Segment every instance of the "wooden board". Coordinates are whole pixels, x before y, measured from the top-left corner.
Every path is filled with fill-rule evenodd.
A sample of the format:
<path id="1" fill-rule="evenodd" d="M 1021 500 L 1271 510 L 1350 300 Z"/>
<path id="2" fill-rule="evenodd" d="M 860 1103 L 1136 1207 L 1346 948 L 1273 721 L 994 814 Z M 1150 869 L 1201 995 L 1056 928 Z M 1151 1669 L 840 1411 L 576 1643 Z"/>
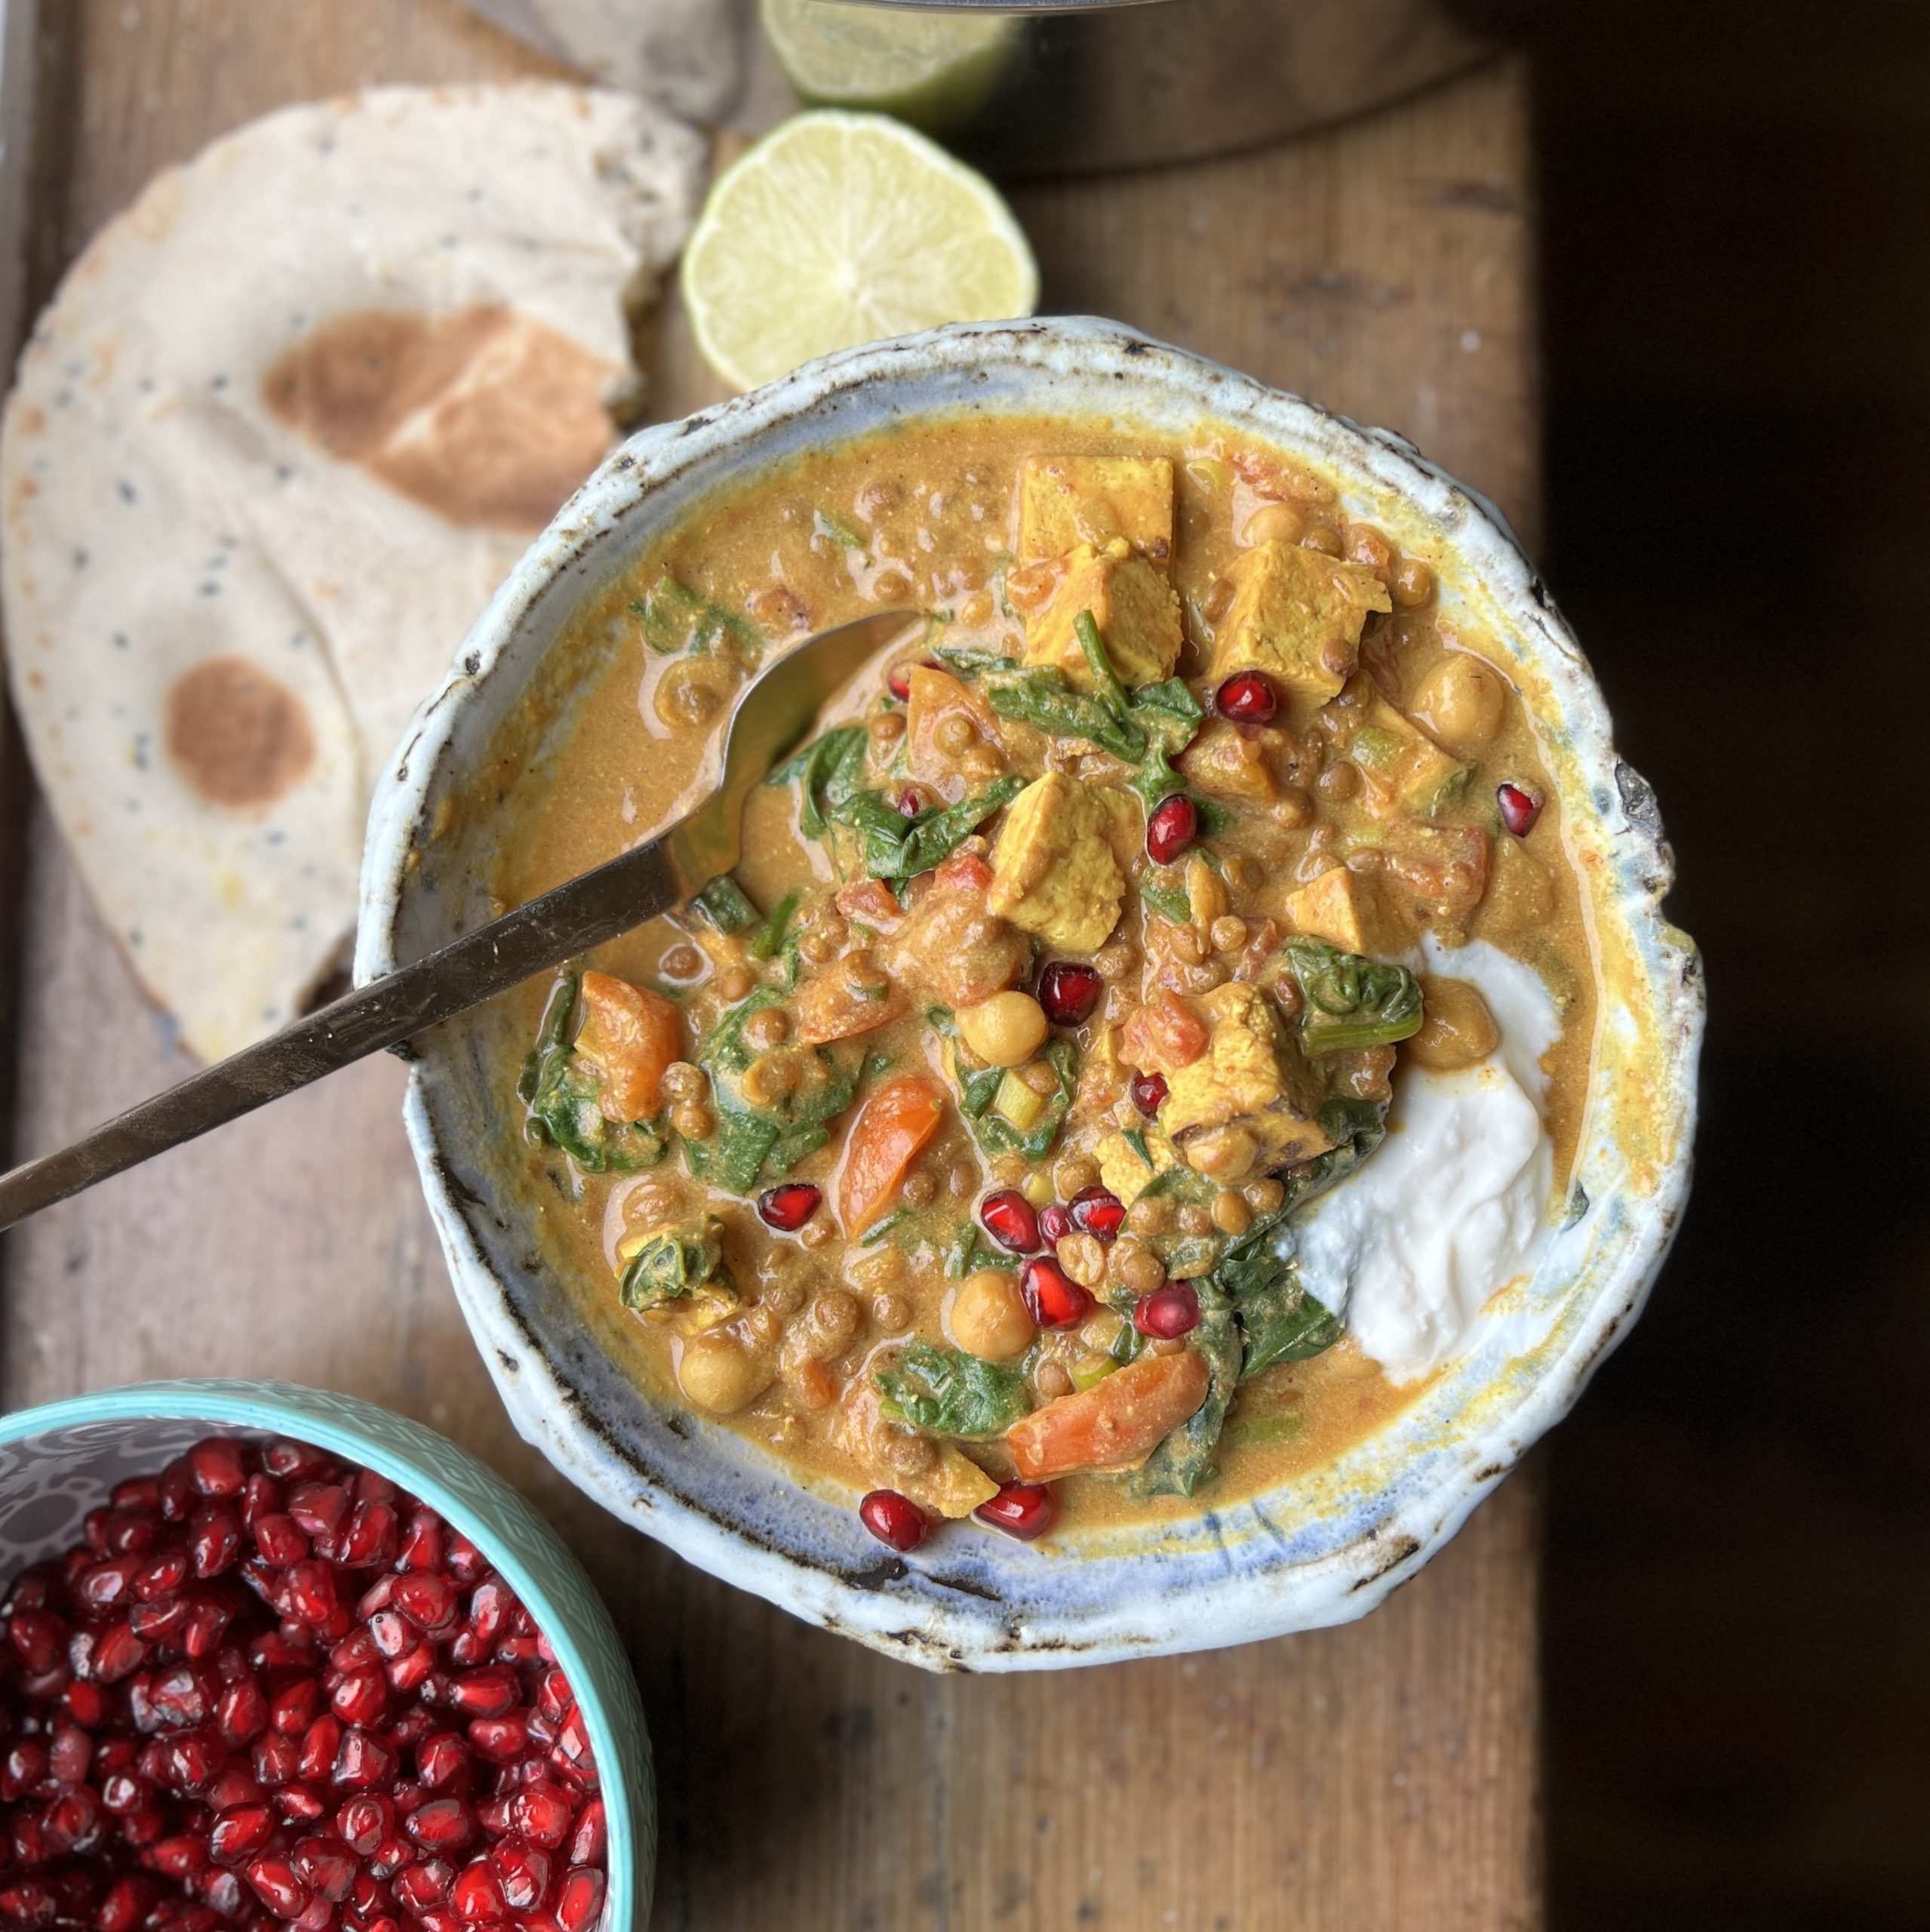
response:
<path id="1" fill-rule="evenodd" d="M 1228 1653 L 1040 1678 L 936 1680 L 816 1632 L 711 1581 L 598 1514 L 514 1438 L 456 1311 L 397 1119 L 402 1073 L 389 1061 L 358 1069 L 29 1224 L 5 1240 L 4 1395 L 10 1406 L 127 1380 L 183 1372 L 281 1376 L 354 1391 L 440 1426 L 504 1470 L 550 1511 L 603 1586 L 632 1647 L 656 1741 L 664 1822 L 656 1923 L 663 1928 L 1028 1927 L 1524 1927 L 1539 1923 L 1535 1505 L 1530 1482 L 1507 1484 L 1438 1562 L 1362 1625 Z M 1505 63 L 1397 111 L 1292 147 L 1169 171 L 1026 189 L 1016 202 L 1042 257 L 1048 306 L 1111 313 L 1410 435 L 1532 527 L 1535 454 L 1525 74 Z M 374 80 L 449 80 L 533 71 L 530 58 L 441 0 L 46 0 L 42 165 L 30 260 L 56 269 L 158 167 L 267 107 Z M 16 1152 L 43 1152 L 189 1069 L 94 915 L 43 813 L 26 838 Z M 672 312 L 650 349 L 658 414 L 679 414 L 714 393 Z"/>

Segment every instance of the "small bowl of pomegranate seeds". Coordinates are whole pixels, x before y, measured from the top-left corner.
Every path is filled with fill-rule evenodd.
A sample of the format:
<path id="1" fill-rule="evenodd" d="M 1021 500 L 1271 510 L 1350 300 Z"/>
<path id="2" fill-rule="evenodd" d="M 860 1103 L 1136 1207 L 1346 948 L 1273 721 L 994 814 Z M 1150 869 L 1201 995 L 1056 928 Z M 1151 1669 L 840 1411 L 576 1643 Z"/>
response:
<path id="1" fill-rule="evenodd" d="M 426 1428 L 352 1398 L 278 1384 L 186 1381 L 132 1386 L 14 1414 L 0 1426 L 0 1927 L 102 1932 L 616 1932 L 647 1920 L 655 1839 L 654 1791 L 644 1715 L 615 1629 L 575 1558 L 524 1500 L 483 1465 Z"/>

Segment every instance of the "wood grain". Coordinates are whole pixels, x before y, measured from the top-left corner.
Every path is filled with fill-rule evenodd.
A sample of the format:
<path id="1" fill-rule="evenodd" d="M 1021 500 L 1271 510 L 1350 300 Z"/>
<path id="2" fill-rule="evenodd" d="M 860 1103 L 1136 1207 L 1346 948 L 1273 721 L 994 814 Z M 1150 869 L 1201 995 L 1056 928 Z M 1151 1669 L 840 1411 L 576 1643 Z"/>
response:
<path id="1" fill-rule="evenodd" d="M 933 1679 L 812 1630 L 690 1570 L 595 1512 L 514 1438 L 456 1312 L 398 1122 L 401 1069 L 365 1066 L 32 1223 L 5 1241 L 4 1390 L 9 1404 L 171 1372 L 281 1375 L 353 1391 L 422 1417 L 473 1447 L 535 1495 L 591 1565 L 632 1644 L 656 1740 L 665 1820 L 656 1924 L 664 1928 L 1530 1927 L 1540 1922 L 1534 1498 L 1529 1481 L 1507 1484 L 1436 1564 L 1360 1626 L 1215 1655 L 1021 1680 Z M 1166 172 L 1025 189 L 1017 205 L 1040 251 L 1050 306 L 1114 314 L 1364 417 L 1397 426 L 1532 525 L 1536 488 L 1524 74 L 1503 64 L 1391 114 L 1289 148 Z M 436 0 L 49 0 L 52 88 L 72 134 L 64 171 L 38 205 L 34 247 L 66 257 L 158 168 L 268 106 L 371 81 L 472 78 L 533 71 L 529 57 Z M 48 1149 L 187 1069 L 167 1023 L 144 1003 L 43 818 L 29 839 L 17 1137 L 21 1155 Z M 648 346 L 657 414 L 678 414 L 713 395 L 672 305 Z"/>

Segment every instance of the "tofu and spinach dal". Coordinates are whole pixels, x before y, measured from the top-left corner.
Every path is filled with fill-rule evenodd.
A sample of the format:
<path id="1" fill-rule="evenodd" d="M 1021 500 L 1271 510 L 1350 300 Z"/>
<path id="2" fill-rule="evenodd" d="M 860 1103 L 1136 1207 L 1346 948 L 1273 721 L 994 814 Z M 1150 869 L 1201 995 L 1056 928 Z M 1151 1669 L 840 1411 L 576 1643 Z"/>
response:
<path id="1" fill-rule="evenodd" d="M 560 661 L 607 666 L 546 773 L 544 804 L 503 850 L 498 891 L 517 903 L 645 836 L 702 791 L 736 688 L 785 641 L 880 608 L 928 612 L 751 800 L 741 866 L 679 918 L 653 922 L 527 994 L 522 1064 L 506 1063 L 555 1265 L 625 1338 L 622 1355 L 655 1395 L 737 1427 L 813 1479 L 848 1485 L 874 1534 L 906 1550 L 945 1519 L 973 1517 L 1019 1537 L 1228 1501 L 1328 1463 L 1391 1418 L 1461 1347 L 1494 1292 L 1531 1270 L 1574 1153 L 1594 1016 L 1591 957 L 1560 811 L 1517 695 L 1481 642 L 1441 614 L 1430 563 L 1348 516 L 1330 480 L 1266 448 L 1219 434 L 1185 448 L 1102 423 L 965 419 L 930 423 L 813 455 L 718 501 L 658 543 L 572 621 Z"/>

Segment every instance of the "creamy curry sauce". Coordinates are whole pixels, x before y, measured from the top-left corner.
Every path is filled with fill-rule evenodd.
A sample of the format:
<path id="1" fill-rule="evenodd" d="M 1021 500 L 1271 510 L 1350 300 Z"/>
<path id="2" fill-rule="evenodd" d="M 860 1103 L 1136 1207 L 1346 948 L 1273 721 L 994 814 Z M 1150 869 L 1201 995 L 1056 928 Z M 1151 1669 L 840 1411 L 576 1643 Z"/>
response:
<path id="1" fill-rule="evenodd" d="M 598 678 L 500 856 L 498 897 L 516 904 L 647 835 L 702 786 L 730 697 L 764 653 L 852 616 L 902 606 L 933 614 L 829 718 L 807 766 L 753 798 L 739 871 L 704 910 L 638 930 L 559 981 L 519 995 L 518 1055 L 503 1057 L 503 1119 L 530 1122 L 524 1161 L 552 1262 L 612 1352 L 656 1398 L 718 1416 L 807 1471 L 870 1493 L 865 1520 L 899 1547 L 973 1508 L 1015 1533 L 1214 1506 L 1323 1465 L 1384 1424 L 1428 1385 L 1431 1364 L 1392 1380 L 1298 1285 L 1278 1217 L 1373 1151 L 1397 1066 L 1465 1068 L 1495 1046 L 1493 1017 L 1468 982 L 1421 972 L 1420 939 L 1484 942 L 1535 968 L 1560 1030 L 1541 1062 L 1554 1219 L 1576 1146 L 1596 1005 L 1590 946 L 1560 809 L 1519 699 L 1475 637 L 1439 621 L 1431 568 L 1345 516 L 1326 478 L 1225 434 L 1185 445 L 1106 423 L 971 418 L 924 425 L 812 457 L 706 508 L 582 609 L 551 655 L 552 679 Z"/>

